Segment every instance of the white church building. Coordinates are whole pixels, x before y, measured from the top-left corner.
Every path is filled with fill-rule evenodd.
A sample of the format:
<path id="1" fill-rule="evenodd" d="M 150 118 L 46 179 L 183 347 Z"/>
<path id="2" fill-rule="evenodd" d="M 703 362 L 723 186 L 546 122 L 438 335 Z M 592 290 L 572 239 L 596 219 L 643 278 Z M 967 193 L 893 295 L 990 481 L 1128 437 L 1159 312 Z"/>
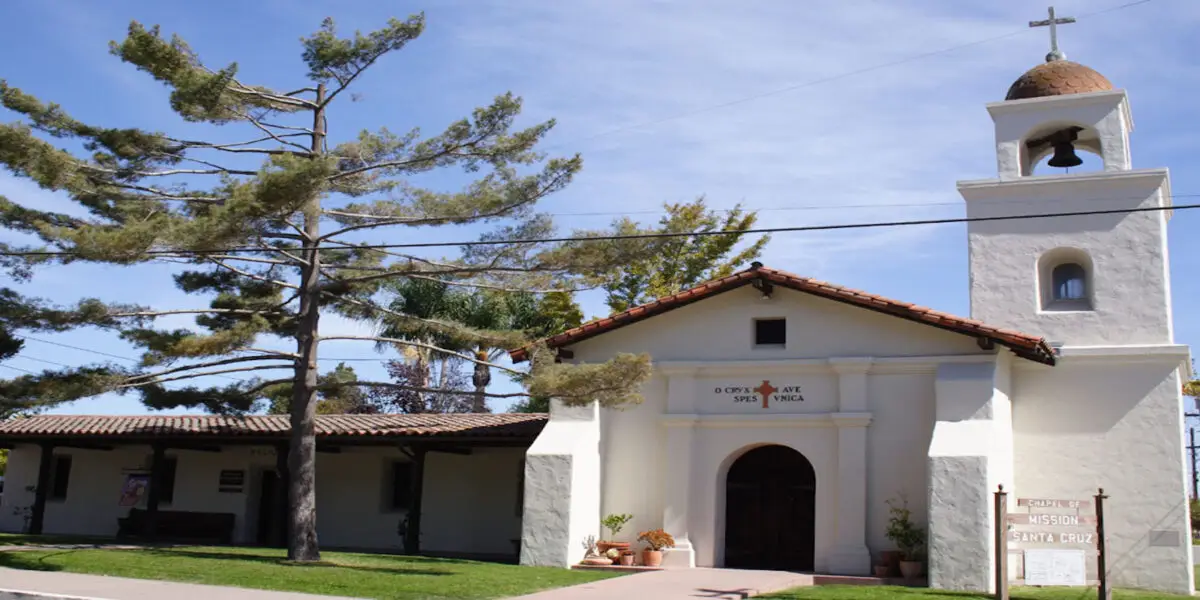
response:
<path id="1" fill-rule="evenodd" d="M 989 591 L 998 563 L 1017 581 L 1046 577 L 1047 555 L 1065 576 L 1096 580 L 1094 498 L 1103 487 L 1107 571 L 1111 585 L 1191 593 L 1193 578 L 1185 468 L 1182 382 L 1191 376 L 1189 348 L 1174 342 L 1167 244 L 1171 197 L 1167 169 L 1133 169 L 1129 142 L 1133 126 L 1127 94 L 1087 67 L 1056 58 L 1034 68 L 1013 83 L 1006 99 L 986 106 L 995 126 L 996 178 L 958 182 L 968 217 L 970 319 L 754 264 L 743 271 L 573 329 L 547 340 L 567 362 L 601 362 L 618 353 L 650 353 L 655 367 L 640 404 L 619 408 L 553 406 L 550 415 L 354 415 L 318 417 L 318 524 L 325 546 L 501 558 L 531 565 L 574 566 L 584 557 L 586 539 L 607 539 L 600 523 L 605 514 L 634 515 L 616 541 L 636 542 L 637 532 L 662 527 L 677 540 L 664 559 L 665 566 L 764 568 L 866 576 L 895 545 L 886 537 L 890 501 L 904 501 L 926 536 L 922 558 L 930 587 Z M 12 448 L 0 511 L 0 530 L 113 536 L 218 532 L 225 543 L 278 544 L 286 505 L 286 417 L 92 417 L 48 415 L 0 422 L 0 446 Z M 1050 154 L 1067 164 L 1076 149 L 1093 153 L 1103 160 L 1102 171 L 1034 174 L 1034 167 Z M 1008 493 L 1007 552 L 998 557 L 994 492 Z M 1077 510 L 1063 519 L 1038 517 L 1047 510 Z"/>
<path id="2" fill-rule="evenodd" d="M 679 566 L 778 568 L 868 576 L 888 541 L 889 500 L 903 499 L 925 529 L 928 582 L 934 588 L 992 590 L 996 557 L 994 494 L 1002 484 L 1015 520 L 1042 524 L 1027 505 L 1088 506 L 1103 487 L 1109 584 L 1191 593 L 1193 586 L 1181 385 L 1190 374 L 1190 349 L 1174 341 L 1167 244 L 1171 196 L 1167 169 L 1133 169 L 1130 150 L 1131 116 L 1127 94 L 1087 67 L 1053 57 L 1017 79 L 1005 100 L 987 105 L 995 130 L 998 177 L 958 182 L 967 213 L 971 318 L 962 318 L 759 265 L 550 338 L 574 362 L 602 361 L 619 352 L 649 352 L 656 367 L 639 406 L 620 410 L 554 406 L 548 423 L 527 454 L 522 563 L 566 566 L 581 559 L 586 535 L 606 539 L 598 524 L 603 514 L 633 514 L 630 531 L 662 527 L 677 540 L 664 563 Z M 1094 536 L 1044 536 L 1056 528 L 1012 526 L 1008 569 L 1013 580 L 1034 575 L 1020 573 L 1025 560 L 1045 560 L 1045 550 L 1082 550 L 1085 581 L 1097 580 Z M 1032 171 L 1049 154 L 1067 160 L 1077 148 L 1100 155 L 1102 171 L 1039 175 Z"/>

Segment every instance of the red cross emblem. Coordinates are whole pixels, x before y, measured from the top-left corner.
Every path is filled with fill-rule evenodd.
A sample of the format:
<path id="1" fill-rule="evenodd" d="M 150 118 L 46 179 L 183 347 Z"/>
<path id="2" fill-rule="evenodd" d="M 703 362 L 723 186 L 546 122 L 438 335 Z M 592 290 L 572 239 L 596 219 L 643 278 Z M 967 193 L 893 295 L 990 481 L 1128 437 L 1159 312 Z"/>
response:
<path id="1" fill-rule="evenodd" d="M 762 408 L 768 408 L 768 401 L 771 394 L 772 394 L 779 390 L 771 385 L 768 380 L 764 380 L 760 386 L 754 388 L 754 391 L 758 393 L 762 396 Z"/>

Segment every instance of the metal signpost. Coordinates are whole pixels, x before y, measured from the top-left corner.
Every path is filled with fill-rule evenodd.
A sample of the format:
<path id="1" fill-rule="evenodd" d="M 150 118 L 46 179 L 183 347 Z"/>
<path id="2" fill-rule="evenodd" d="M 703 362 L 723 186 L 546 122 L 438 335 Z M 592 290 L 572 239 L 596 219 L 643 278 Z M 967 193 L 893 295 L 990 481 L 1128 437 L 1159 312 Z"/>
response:
<path id="1" fill-rule="evenodd" d="M 1032 586 L 1073 586 L 1098 585 L 1098 600 L 1111 600 L 1107 581 L 1103 507 L 1106 496 L 1101 488 L 1092 500 L 1018 498 L 1016 506 L 1024 512 L 1008 513 L 1007 494 L 1001 485 L 995 493 L 995 515 L 996 551 L 995 600 L 1009 600 L 1009 580 Z M 1087 576 L 1088 554 L 1096 553 L 1097 579 L 1089 580 Z M 1019 556 L 1019 576 L 1010 577 L 1009 568 L 1010 553 Z M 1094 512 L 1088 510 L 1094 506 Z"/>

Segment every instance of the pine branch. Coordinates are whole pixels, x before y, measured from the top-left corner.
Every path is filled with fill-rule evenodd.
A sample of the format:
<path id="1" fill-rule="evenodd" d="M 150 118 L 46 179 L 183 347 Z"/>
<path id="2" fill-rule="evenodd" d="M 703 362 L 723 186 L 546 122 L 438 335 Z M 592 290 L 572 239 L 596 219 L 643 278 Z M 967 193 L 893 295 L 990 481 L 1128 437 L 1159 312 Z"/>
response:
<path id="1" fill-rule="evenodd" d="M 111 313 L 107 316 L 114 317 L 155 317 L 171 315 L 188 314 L 229 314 L 260 315 L 265 313 L 269 314 L 273 311 L 242 309 L 232 309 L 211 308 L 207 309 L 187 309 L 155 311 L 126 312 L 122 313 Z"/>
<path id="2" fill-rule="evenodd" d="M 418 165 L 432 163 L 444 158 L 453 157 L 465 158 L 486 156 L 478 153 L 464 153 L 460 150 L 476 146 L 493 133 L 489 131 L 471 140 L 450 146 L 432 154 L 402 159 L 379 162 L 339 172 L 328 179 L 331 182 L 380 169 L 397 168 L 410 168 Z"/>
<path id="3" fill-rule="evenodd" d="M 487 361 L 480 360 L 470 355 L 457 352 L 427 343 L 397 338 L 366 336 L 320 336 L 319 341 L 347 340 L 380 342 L 425 349 L 472 363 L 486 366 L 517 375 L 525 375 L 524 372 Z"/>
<path id="4" fill-rule="evenodd" d="M 237 255 L 209 254 L 205 257 L 224 260 L 241 261 L 284 266 L 291 266 L 295 263 L 289 261 Z M 163 257 L 163 256 L 172 258 L 189 259 L 188 262 L 192 262 L 197 257 L 194 255 L 179 255 L 163 254 L 158 256 Z"/>
<path id="5" fill-rule="evenodd" d="M 230 373 L 286 369 L 293 369 L 293 366 L 285 365 L 276 365 L 270 366 L 265 365 L 261 366 L 245 367 L 193 373 L 177 376 L 123 384 L 119 386 L 122 389 L 127 389 L 150 385 L 155 385 L 170 382 L 209 376 L 221 375 Z"/>
<path id="6" fill-rule="evenodd" d="M 146 192 L 157 197 L 145 197 L 123 198 L 129 200 L 152 200 L 156 201 L 165 200 L 173 201 L 194 202 L 210 204 L 224 204 L 225 200 L 222 198 L 218 198 L 198 196 L 186 196 L 173 193 L 158 188 L 114 181 L 105 181 L 103 185 L 107 185 L 118 188 Z"/>
<path id="7" fill-rule="evenodd" d="M 273 127 L 283 129 L 295 129 L 291 128 L 266 124 L 258 120 L 247 112 L 242 112 L 234 110 L 232 112 L 253 125 L 272 139 L 278 143 L 294 147 L 298 150 L 297 154 L 304 156 L 312 156 L 312 150 L 300 144 L 286 140 L 282 137 L 269 129 L 268 127 Z M 305 130 L 310 134 L 312 130 Z"/>
<path id="8" fill-rule="evenodd" d="M 476 396 L 480 395 L 491 398 L 505 398 L 530 397 L 530 393 L 522 392 L 503 393 L 483 392 L 468 390 L 457 390 L 425 387 L 385 382 L 362 381 L 361 380 L 336 384 L 340 386 L 358 386 L 382 388 L 416 392 L 449 395 Z"/>
<path id="9" fill-rule="evenodd" d="M 370 301 L 346 296 L 337 296 L 323 291 L 324 296 L 333 298 L 340 302 L 345 302 L 406 321 L 421 324 L 444 333 L 466 336 L 483 343 L 498 345 L 508 345 L 512 340 L 490 337 L 465 326 L 435 319 L 429 319 L 396 311 Z"/>
<path id="10" fill-rule="evenodd" d="M 227 264 L 221 260 L 205 257 L 211 262 L 239 275 L 262 282 L 269 283 L 290 289 L 299 290 L 299 286 L 285 282 L 272 279 L 242 270 Z"/>
<path id="11" fill-rule="evenodd" d="M 412 273 L 405 273 L 405 277 L 435 282 L 450 286 L 464 287 L 474 289 L 489 290 L 513 293 L 531 293 L 535 294 L 556 293 L 571 293 L 595 289 L 599 286 L 587 286 L 567 288 L 533 289 L 522 287 L 510 287 L 465 281 L 453 281 Z"/>
<path id="12" fill-rule="evenodd" d="M 303 93 L 315 93 L 318 91 L 317 88 L 309 87 L 305 87 L 283 94 L 285 96 L 294 96 Z"/>
<path id="13" fill-rule="evenodd" d="M 266 251 L 281 254 L 290 259 L 290 261 L 275 261 L 279 264 L 282 264 L 290 266 L 305 265 L 309 264 L 309 261 L 288 251 L 285 249 L 270 245 L 260 241 L 255 244 Z"/>
<path id="14" fill-rule="evenodd" d="M 235 80 L 231 80 L 237 87 L 231 86 L 227 88 L 228 91 L 251 96 L 282 104 L 310 110 L 318 108 L 317 103 L 305 99 L 287 95 L 272 94 L 253 89 Z"/>
<path id="15" fill-rule="evenodd" d="M 258 172 L 223 168 L 207 169 L 174 169 L 162 171 L 138 171 L 126 172 L 121 170 L 105 168 L 85 163 L 77 163 L 80 168 L 105 173 L 111 175 L 145 177 L 162 177 L 182 175 L 236 175 L 255 176 Z"/>
<path id="16" fill-rule="evenodd" d="M 245 348 L 244 351 L 249 352 L 255 352 L 262 353 L 267 355 L 276 356 L 283 358 L 292 359 L 292 360 L 300 358 L 298 354 L 287 352 L 269 349 L 250 347 L 252 348 Z"/>
<path id="17" fill-rule="evenodd" d="M 138 381 L 145 379 L 154 379 L 175 373 L 203 369 L 230 364 L 259 361 L 274 360 L 286 360 L 284 359 L 271 356 L 242 356 L 217 360 L 171 368 L 152 373 L 134 375 L 127 378 L 127 382 Z M 290 361 L 294 359 L 286 359 Z"/>

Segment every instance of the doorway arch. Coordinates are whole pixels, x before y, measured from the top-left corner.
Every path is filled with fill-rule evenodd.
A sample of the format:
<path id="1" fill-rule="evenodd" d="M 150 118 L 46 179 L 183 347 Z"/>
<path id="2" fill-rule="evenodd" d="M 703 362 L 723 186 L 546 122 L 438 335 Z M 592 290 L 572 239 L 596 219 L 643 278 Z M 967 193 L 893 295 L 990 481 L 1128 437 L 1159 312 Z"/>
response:
<path id="1" fill-rule="evenodd" d="M 799 451 L 780 445 L 768 445 L 752 449 L 734 461 L 726 475 L 725 532 L 724 566 L 728 568 L 814 571 L 816 475 L 812 464 Z"/>

